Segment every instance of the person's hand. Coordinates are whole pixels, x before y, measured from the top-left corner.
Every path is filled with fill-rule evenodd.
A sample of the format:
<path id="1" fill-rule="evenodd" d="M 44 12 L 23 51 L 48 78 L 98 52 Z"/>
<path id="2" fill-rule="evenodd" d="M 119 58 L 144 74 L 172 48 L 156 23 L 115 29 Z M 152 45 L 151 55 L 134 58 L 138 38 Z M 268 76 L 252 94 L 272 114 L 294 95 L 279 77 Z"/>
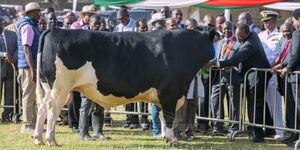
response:
<path id="1" fill-rule="evenodd" d="M 275 74 L 276 74 L 279 69 L 282 69 L 282 66 L 279 64 L 272 67 L 272 73 Z"/>
<path id="2" fill-rule="evenodd" d="M 36 70 L 31 68 L 30 70 L 31 76 L 31 81 L 36 82 Z"/>
<path id="3" fill-rule="evenodd" d="M 8 63 L 13 64 L 15 62 L 13 57 L 9 54 L 6 54 L 6 59 Z"/>
<path id="4" fill-rule="evenodd" d="M 204 68 L 209 68 L 215 64 L 210 60 L 210 61 L 206 63 L 203 67 Z"/>
<path id="5" fill-rule="evenodd" d="M 284 68 L 280 70 L 281 73 L 280 74 L 281 76 L 285 76 L 288 72 L 287 68 Z"/>

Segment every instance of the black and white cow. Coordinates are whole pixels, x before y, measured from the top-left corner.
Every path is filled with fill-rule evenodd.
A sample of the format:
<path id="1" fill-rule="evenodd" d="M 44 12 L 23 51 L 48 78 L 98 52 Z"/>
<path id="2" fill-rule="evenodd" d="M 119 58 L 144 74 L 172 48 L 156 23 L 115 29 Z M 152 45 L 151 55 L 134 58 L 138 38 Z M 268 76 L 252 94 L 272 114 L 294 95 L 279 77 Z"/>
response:
<path id="1" fill-rule="evenodd" d="M 143 33 L 129 32 L 116 33 L 104 32 L 97 32 L 81 30 L 67 30 L 58 29 L 46 31 L 41 37 L 38 58 L 37 94 L 38 114 L 38 119 L 34 135 L 36 144 L 43 144 L 42 135 L 43 123 L 47 116 L 47 125 L 46 138 L 49 145 L 57 145 L 55 138 L 55 123 L 70 91 L 79 91 L 92 100 L 101 105 L 106 107 L 141 101 L 154 103 L 162 107 L 163 113 L 163 119 L 166 125 L 165 138 L 172 143 L 176 144 L 177 140 L 174 136 L 172 127 L 176 109 L 177 101 L 183 100 L 188 90 L 189 84 L 203 65 L 208 62 L 211 56 L 211 52 L 213 32 L 206 32 L 184 29 L 171 31 L 161 30 Z"/>

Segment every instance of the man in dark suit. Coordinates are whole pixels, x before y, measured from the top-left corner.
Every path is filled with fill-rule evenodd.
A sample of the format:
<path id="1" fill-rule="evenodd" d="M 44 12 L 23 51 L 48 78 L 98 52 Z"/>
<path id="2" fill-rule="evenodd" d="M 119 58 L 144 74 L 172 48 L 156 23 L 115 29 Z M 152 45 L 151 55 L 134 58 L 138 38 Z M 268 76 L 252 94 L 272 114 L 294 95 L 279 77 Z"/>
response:
<path id="1" fill-rule="evenodd" d="M 11 106 L 13 105 L 13 77 L 14 79 L 13 69 L 12 64 L 13 66 L 16 61 L 17 53 L 16 51 L 17 47 L 17 36 L 15 32 L 7 30 L 4 29 L 4 21 L 1 17 L 0 20 L 0 99 L 1 101 L 2 93 L 2 87 L 4 87 L 4 105 Z M 14 109 L 5 107 L 3 112 L 2 115 L 2 122 L 7 122 L 11 121 L 10 118 L 10 114 L 14 111 L 12 110 Z"/>
<path id="2" fill-rule="evenodd" d="M 213 79 L 212 84 L 211 104 L 212 116 L 213 118 L 224 119 L 224 109 L 223 102 L 225 94 L 228 93 L 230 100 L 228 98 L 231 108 L 231 120 L 239 121 L 239 114 L 240 88 L 239 86 L 243 79 L 237 71 L 237 67 L 230 69 L 223 69 L 219 70 Z M 234 54 L 234 53 L 238 51 L 240 44 L 236 39 L 233 34 L 233 24 L 227 21 L 222 24 L 222 29 L 224 37 L 222 40 L 218 41 L 216 51 L 216 57 L 221 61 L 230 59 Z M 223 130 L 223 123 L 219 122 L 213 122 L 213 129 L 212 131 L 214 135 L 223 135 L 224 131 Z M 231 132 L 238 129 L 237 124 L 232 124 L 229 128 L 229 132 Z"/>
<path id="3" fill-rule="evenodd" d="M 290 23 L 284 23 L 281 27 L 281 31 L 283 35 L 284 39 L 283 37 L 280 41 L 281 48 L 280 51 L 280 56 L 276 61 L 276 65 L 272 68 L 272 72 L 276 73 L 277 71 L 278 70 L 284 68 L 282 67 L 286 67 L 289 61 L 289 54 L 291 47 L 291 42 L 293 30 L 293 25 Z M 286 80 L 285 82 L 285 77 L 280 76 L 280 74 L 277 75 L 278 85 L 278 89 L 279 93 L 283 96 L 285 96 L 286 102 L 286 118 L 287 124 L 285 125 L 289 128 L 294 128 L 294 126 L 295 102 L 293 96 L 292 88 L 291 83 L 287 82 L 287 90 L 285 90 L 285 86 Z M 291 136 L 286 139 L 281 140 L 281 142 L 286 144 L 292 142 L 293 142 L 298 139 L 298 134 L 292 132 Z M 285 95 L 285 91 L 287 92 Z"/>
<path id="4" fill-rule="evenodd" d="M 281 71 L 281 75 L 285 75 L 289 72 L 298 71 L 300 71 L 300 9 L 296 9 L 293 13 L 293 24 L 296 31 L 293 32 L 291 43 L 291 49 L 289 55 L 289 60 L 286 67 L 284 67 Z M 298 89 L 300 88 L 299 81 L 299 75 L 297 74 L 291 74 L 288 81 L 291 83 L 292 87 L 293 94 L 295 101 L 296 104 L 297 102 L 297 111 L 296 109 L 298 115 L 297 116 L 298 123 L 297 126 L 298 126 L 297 129 L 299 129 L 299 123 L 300 115 L 299 117 L 300 105 L 300 93 Z M 295 142 L 291 142 L 293 143 L 288 143 L 288 146 L 294 146 L 295 144 Z"/>
<path id="5" fill-rule="evenodd" d="M 261 43 L 256 33 L 252 31 L 251 33 L 248 25 L 242 24 L 238 24 L 235 35 L 238 41 L 242 43 L 239 49 L 230 59 L 226 60 L 220 61 L 216 59 L 211 60 L 206 66 L 210 66 L 214 64 L 221 68 L 223 68 L 231 66 L 235 66 L 241 63 L 240 71 L 241 75 L 245 75 L 248 70 L 252 68 L 271 68 L 271 67 L 268 61 Z M 246 84 L 246 94 L 248 105 L 248 116 L 251 123 L 263 124 L 263 116 L 264 94 L 264 90 L 262 90 L 268 82 L 272 74 L 267 74 L 267 80 L 265 81 L 265 72 L 259 72 L 255 73 L 255 71 L 250 71 L 248 74 Z M 263 128 L 253 127 L 254 137 L 252 138 L 252 142 L 264 142 L 264 133 L 262 129 Z M 255 106 L 256 109 L 255 120 L 253 114 Z M 254 105 L 255 101 L 256 97 L 256 105 Z"/>

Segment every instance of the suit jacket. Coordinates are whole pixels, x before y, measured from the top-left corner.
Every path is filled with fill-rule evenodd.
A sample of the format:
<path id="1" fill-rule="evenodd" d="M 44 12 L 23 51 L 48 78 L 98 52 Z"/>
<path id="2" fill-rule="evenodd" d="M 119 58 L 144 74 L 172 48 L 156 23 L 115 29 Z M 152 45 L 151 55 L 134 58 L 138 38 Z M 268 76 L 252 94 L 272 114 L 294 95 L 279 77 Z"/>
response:
<path id="1" fill-rule="evenodd" d="M 283 78 L 279 75 L 277 75 L 278 86 L 278 90 L 281 95 L 284 95 L 285 89 L 285 78 Z M 290 43 L 289 49 L 287 54 L 284 58 L 283 62 L 281 64 L 283 68 L 286 67 L 289 61 L 290 56 L 289 54 L 291 50 L 291 46 L 292 47 Z M 285 48 L 288 41 L 286 38 L 281 38 L 279 42 L 280 42 L 281 47 L 280 50 L 280 55 L 278 56 L 281 56 L 282 52 L 283 54 L 284 48 Z"/>
<path id="2" fill-rule="evenodd" d="M 247 71 L 252 68 L 271 68 L 271 67 L 266 56 L 262 45 L 259 38 L 256 33 L 253 30 L 248 37 L 241 45 L 239 49 L 236 53 L 234 53 L 232 57 L 227 60 L 221 61 L 219 61 L 220 67 L 237 66 L 240 62 L 242 66 L 241 66 L 239 72 L 244 76 Z"/>
<path id="3" fill-rule="evenodd" d="M 291 49 L 289 55 L 289 60 L 287 65 L 287 69 L 289 72 L 294 71 L 300 71 L 300 31 L 299 29 L 295 31 L 294 30 L 292 37 L 291 45 Z M 290 82 L 296 82 L 296 75 L 291 75 L 289 79 Z"/>
<path id="4" fill-rule="evenodd" d="M 232 68 L 232 76 L 231 81 L 233 85 L 239 85 L 241 82 L 242 84 L 243 79 L 242 77 L 238 71 L 238 66 Z M 227 60 L 231 58 L 238 50 L 241 44 L 236 39 L 236 38 L 231 39 L 234 41 L 234 42 L 231 48 L 231 52 L 229 56 L 225 56 L 224 60 Z M 218 42 L 216 48 L 216 58 L 218 58 L 219 60 L 222 51 L 223 45 L 227 42 L 225 38 L 224 38 L 219 41 Z M 230 83 L 230 69 L 224 69 L 226 70 L 222 70 L 221 81 L 221 83 Z M 212 80 L 214 84 L 218 84 L 219 82 L 219 75 L 220 71 L 218 71 L 214 78 Z"/>
<path id="5" fill-rule="evenodd" d="M 5 36 L 7 49 L 7 53 L 14 57 L 15 61 L 17 60 L 17 36 L 15 32 L 7 30 L 2 31 L 4 32 Z M 9 65 L 6 61 L 1 60 L 1 78 L 6 77 L 8 69 L 9 66 L 10 68 L 10 63 Z M 4 52 L 6 51 L 2 51 L 0 52 Z"/>

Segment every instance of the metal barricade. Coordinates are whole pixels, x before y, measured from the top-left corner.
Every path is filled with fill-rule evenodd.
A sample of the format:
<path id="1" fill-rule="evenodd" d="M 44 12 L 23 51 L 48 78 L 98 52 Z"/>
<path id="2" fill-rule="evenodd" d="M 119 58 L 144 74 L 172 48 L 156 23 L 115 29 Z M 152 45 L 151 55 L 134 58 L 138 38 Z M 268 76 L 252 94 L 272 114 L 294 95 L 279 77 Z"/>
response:
<path id="1" fill-rule="evenodd" d="M 13 101 L 12 105 L 0 105 L 0 108 L 13 108 L 13 116 L 11 117 L 15 117 L 16 114 L 17 116 L 17 108 L 16 106 L 17 102 L 16 95 L 16 91 L 17 81 L 16 83 L 17 74 L 15 66 L 12 63 L 11 66 L 13 69 L 13 95 L 12 99 L 13 97 L 12 101 Z M 1 68 L 0 71 L 0 82 L 3 83 L 1 75 Z M 4 90 L 0 91 L 2 93 L 4 94 L 1 94 L 2 96 L 5 95 L 3 91 Z M 2 65 L 0 60 L 0 66 Z M 3 97 L 0 97 L 0 101 L 2 98 Z M 2 83 L 1 85 L 3 86 Z M 2 89 L 1 87 L 0 89 Z M 4 99 L 3 100 L 4 102 Z"/>
<path id="2" fill-rule="evenodd" d="M 281 108 L 284 109 L 282 116 L 276 116 L 277 109 L 276 104 L 278 100 L 276 96 L 273 105 L 273 114 L 271 114 L 271 115 L 273 119 L 273 125 L 267 125 L 266 120 L 266 110 L 268 106 L 267 101 L 267 87 L 269 80 L 268 81 L 268 76 L 272 71 L 273 70 L 269 69 L 251 68 L 253 69 L 248 70 L 245 75 L 244 78 L 244 89 L 243 94 L 244 96 L 242 102 L 242 107 L 241 107 L 243 111 L 240 116 L 241 120 L 242 127 L 242 131 L 246 131 L 246 126 L 256 127 L 260 128 L 271 129 L 279 130 L 288 131 L 296 133 L 300 133 L 300 131 L 297 127 L 298 122 L 297 118 L 299 114 L 297 113 L 298 97 L 296 97 L 295 102 L 295 107 L 294 128 L 291 128 L 287 127 L 287 119 L 286 115 L 289 110 L 287 110 L 287 93 L 288 95 L 287 88 L 288 78 L 289 77 L 285 76 L 284 93 L 284 99 L 280 98 L 279 100 L 285 100 L 282 104 Z M 246 93 L 247 85 L 247 78 L 249 74 L 254 72 L 255 74 L 255 80 L 254 101 L 253 106 L 248 106 L 248 108 L 253 107 L 253 114 L 250 114 L 245 111 L 249 109 L 247 109 L 246 104 L 249 105 L 247 99 Z M 262 123 L 258 123 L 256 120 L 257 106 L 258 101 L 257 98 L 257 88 L 258 88 L 263 91 L 264 95 L 263 96 L 263 104 L 262 108 L 263 110 Z M 263 85 L 264 85 L 263 89 L 260 89 L 263 87 L 257 87 L 257 84 L 259 79 L 257 80 L 258 76 L 258 72 L 264 75 L 264 81 Z M 276 118 L 278 117 L 282 117 L 283 122 L 283 126 L 281 127 L 276 125 Z M 296 83 L 299 84 L 298 81 L 298 75 L 300 75 L 300 71 L 296 71 L 298 72 L 293 72 L 292 74 L 296 75 Z M 297 149 L 298 145 L 300 144 L 300 140 L 298 140 L 295 145 L 295 149 Z M 251 122 L 248 115 L 253 115 L 253 120 L 252 118 Z M 296 86 L 296 96 L 298 93 L 298 86 Z M 275 86 L 277 87 L 279 82 L 275 81 L 276 85 Z M 246 119 L 246 118 L 246 113 L 248 117 L 248 119 Z M 275 87 L 275 92 L 277 92 L 277 90 Z M 275 75 L 273 74 L 273 76 L 277 76 Z"/>
<path id="3" fill-rule="evenodd" d="M 216 68 L 210 68 L 209 71 L 209 83 L 208 88 L 209 92 L 208 109 L 208 116 L 202 116 L 201 113 L 201 104 L 199 95 L 198 97 L 198 108 L 199 108 L 197 117 L 195 118 L 201 120 L 205 120 L 214 122 L 218 122 L 234 124 L 238 125 L 238 129 L 236 131 L 236 129 L 229 133 L 227 137 L 231 141 L 235 140 L 235 138 L 242 130 L 241 117 L 238 117 L 238 119 L 233 119 L 232 109 L 233 105 L 233 86 L 238 87 L 240 92 L 239 96 L 240 102 L 238 106 L 239 108 L 234 108 L 239 110 L 237 115 L 240 116 L 242 110 L 240 109 L 242 106 L 242 102 L 241 104 L 242 98 L 242 92 L 243 84 L 235 85 L 232 84 L 232 80 L 237 80 L 232 78 L 233 70 L 238 68 L 228 68 L 224 69 Z M 211 105 L 212 103 L 212 87 L 214 86 L 219 86 L 218 99 L 218 106 L 219 114 L 218 118 L 212 116 L 212 109 L 213 109 Z M 228 88 L 226 89 L 229 95 L 229 99 L 227 99 L 228 108 L 227 115 L 224 114 L 224 118 L 220 118 L 221 110 L 226 110 L 221 108 L 224 107 L 223 103 L 225 96 L 222 100 L 222 88 Z M 222 83 L 223 77 L 222 71 L 228 74 L 229 71 L 229 82 L 225 83 L 227 85 L 224 85 L 223 81 Z M 213 85 L 213 83 L 216 78 L 218 78 L 218 83 Z M 218 74 L 218 76 L 217 74 L 211 72 L 216 72 L 217 70 Z"/>

